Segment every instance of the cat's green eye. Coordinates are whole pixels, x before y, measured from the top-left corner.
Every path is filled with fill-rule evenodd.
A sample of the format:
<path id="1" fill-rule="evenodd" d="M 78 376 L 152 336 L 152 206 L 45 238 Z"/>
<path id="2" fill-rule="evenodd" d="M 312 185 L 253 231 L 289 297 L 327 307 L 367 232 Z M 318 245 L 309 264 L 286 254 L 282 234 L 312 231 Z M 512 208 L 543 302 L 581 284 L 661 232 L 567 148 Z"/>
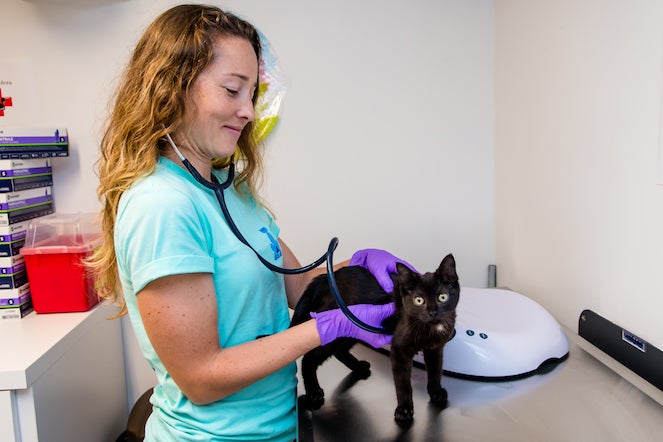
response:
<path id="1" fill-rule="evenodd" d="M 445 302 L 449 299 L 449 295 L 446 293 L 440 293 L 438 297 L 438 301 L 441 302 Z"/>
<path id="2" fill-rule="evenodd" d="M 418 306 L 419 306 L 423 305 L 425 301 L 423 297 L 419 296 L 413 298 L 413 303 Z"/>

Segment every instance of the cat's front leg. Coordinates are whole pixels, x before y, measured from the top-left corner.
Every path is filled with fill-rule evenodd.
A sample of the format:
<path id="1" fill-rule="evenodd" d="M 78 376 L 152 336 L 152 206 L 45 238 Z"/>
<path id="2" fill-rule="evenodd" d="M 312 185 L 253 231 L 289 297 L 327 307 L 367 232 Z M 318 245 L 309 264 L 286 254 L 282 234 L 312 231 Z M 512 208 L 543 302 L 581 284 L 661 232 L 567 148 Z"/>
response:
<path id="1" fill-rule="evenodd" d="M 395 421 L 399 424 L 405 426 L 412 425 L 414 412 L 412 397 L 411 377 L 412 361 L 412 356 L 399 350 L 392 345 L 391 352 L 391 359 L 392 371 L 397 399 L 397 407 L 394 414 Z"/>
<path id="2" fill-rule="evenodd" d="M 442 407 L 446 407 L 448 399 L 448 395 L 446 390 L 441 385 L 443 359 L 442 348 L 437 349 L 427 349 L 423 350 L 424 361 L 426 366 L 427 376 L 427 389 L 431 402 Z"/>

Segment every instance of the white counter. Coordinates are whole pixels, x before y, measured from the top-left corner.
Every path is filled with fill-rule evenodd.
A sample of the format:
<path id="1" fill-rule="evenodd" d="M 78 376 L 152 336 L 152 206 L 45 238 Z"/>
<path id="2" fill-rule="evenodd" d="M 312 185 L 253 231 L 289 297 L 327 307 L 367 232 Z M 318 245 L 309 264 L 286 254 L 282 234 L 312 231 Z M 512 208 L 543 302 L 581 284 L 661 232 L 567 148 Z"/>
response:
<path id="1" fill-rule="evenodd" d="M 0 352 L 0 442 L 13 441 L 114 441 L 124 428 L 127 418 L 125 374 L 120 320 L 108 320 L 117 309 L 106 306 L 97 306 L 88 312 L 45 314 L 32 313 L 21 319 L 0 321 L 0 336 L 3 342 Z"/>

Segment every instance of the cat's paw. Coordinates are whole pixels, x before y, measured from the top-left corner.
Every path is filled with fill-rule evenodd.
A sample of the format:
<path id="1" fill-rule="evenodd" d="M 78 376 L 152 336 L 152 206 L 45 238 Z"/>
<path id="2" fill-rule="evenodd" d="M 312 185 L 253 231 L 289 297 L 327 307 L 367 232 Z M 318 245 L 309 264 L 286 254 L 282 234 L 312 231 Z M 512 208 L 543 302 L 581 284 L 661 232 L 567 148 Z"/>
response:
<path id="1" fill-rule="evenodd" d="M 362 379 L 365 379 L 369 377 L 371 373 L 370 368 L 371 366 L 369 362 L 365 361 L 358 361 L 352 368 L 353 373 Z"/>
<path id="2" fill-rule="evenodd" d="M 413 422 L 413 418 L 414 412 L 413 407 L 398 406 L 395 410 L 394 418 L 397 423 L 402 426 L 410 426 Z"/>
<path id="3" fill-rule="evenodd" d="M 308 393 L 300 396 L 300 400 L 299 404 L 305 409 L 312 410 L 317 410 L 321 408 L 324 403 L 324 392 L 321 388 L 312 393 Z"/>
<path id="4" fill-rule="evenodd" d="M 448 400 L 448 394 L 445 388 L 439 388 L 441 389 L 429 392 L 430 401 L 434 404 L 443 408 L 447 406 Z"/>

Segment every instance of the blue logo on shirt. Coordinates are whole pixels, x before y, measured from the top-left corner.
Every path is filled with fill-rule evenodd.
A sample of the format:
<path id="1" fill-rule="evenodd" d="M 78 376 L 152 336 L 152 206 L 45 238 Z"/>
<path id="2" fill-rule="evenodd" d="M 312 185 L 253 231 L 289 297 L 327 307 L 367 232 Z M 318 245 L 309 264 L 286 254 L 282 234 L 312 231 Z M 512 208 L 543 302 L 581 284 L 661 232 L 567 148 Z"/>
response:
<path id="1" fill-rule="evenodd" d="M 274 260 L 278 259 L 282 256 L 282 252 L 278 243 L 278 242 L 272 235 L 266 227 L 262 227 L 258 230 L 265 234 L 268 238 L 270 242 L 272 251 L 274 252 Z"/>

